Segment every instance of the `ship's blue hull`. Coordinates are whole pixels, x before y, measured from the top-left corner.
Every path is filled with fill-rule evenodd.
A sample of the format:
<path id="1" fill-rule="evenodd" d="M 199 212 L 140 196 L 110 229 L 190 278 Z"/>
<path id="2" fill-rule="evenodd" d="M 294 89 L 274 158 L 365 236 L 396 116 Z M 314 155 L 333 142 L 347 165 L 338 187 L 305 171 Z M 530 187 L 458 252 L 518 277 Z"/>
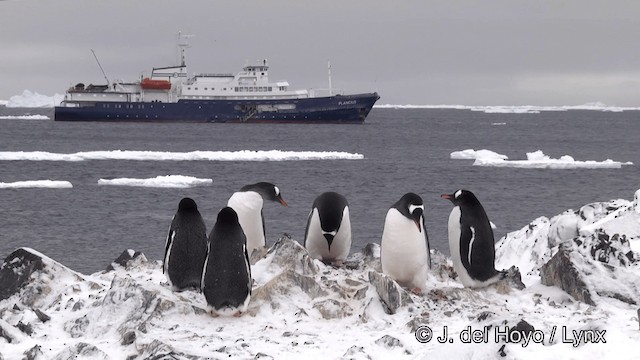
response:
<path id="1" fill-rule="evenodd" d="M 56 107 L 54 121 L 101 121 L 124 122 L 259 122 L 272 123 L 276 122 L 297 123 L 362 123 L 379 97 L 377 93 L 346 95 L 301 99 L 229 100 L 180 100 L 174 103 L 150 102 L 105 102 L 66 104 Z"/>

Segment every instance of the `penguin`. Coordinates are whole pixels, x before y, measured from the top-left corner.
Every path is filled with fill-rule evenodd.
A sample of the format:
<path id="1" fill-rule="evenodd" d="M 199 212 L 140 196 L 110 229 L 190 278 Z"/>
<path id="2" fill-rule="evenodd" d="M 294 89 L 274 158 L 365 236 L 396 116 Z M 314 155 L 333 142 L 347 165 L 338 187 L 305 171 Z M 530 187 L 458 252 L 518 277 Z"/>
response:
<path id="1" fill-rule="evenodd" d="M 342 195 L 335 192 L 325 192 L 320 195 L 314 200 L 311 211 L 309 214 L 305 234 L 305 247 L 312 258 L 318 259 L 328 264 L 332 263 L 340 267 L 349 254 L 352 241 L 351 236 L 351 228 L 348 203 L 346 198 Z"/>
<path id="2" fill-rule="evenodd" d="M 428 272 L 431 267 L 430 246 L 427 232 L 424 223 L 424 206 L 422 198 L 414 193 L 407 193 L 391 206 L 387 213 L 381 243 L 381 261 L 383 273 L 387 274 L 403 287 L 408 287 L 416 294 L 421 294 L 426 284 Z"/>
<path id="3" fill-rule="evenodd" d="M 504 272 L 500 272 L 495 269 L 495 250 L 493 230 L 484 208 L 476 197 L 471 191 L 460 189 L 451 194 L 442 194 L 442 198 L 449 200 L 455 205 L 449 216 L 448 227 L 448 235 L 450 251 L 453 262 L 454 268 L 464 286 L 471 288 L 481 288 L 492 284 L 505 277 Z"/>
<path id="4" fill-rule="evenodd" d="M 227 205 L 235 210 L 247 239 L 247 248 L 250 255 L 257 249 L 259 250 L 265 247 L 266 243 L 266 234 L 264 225 L 263 206 L 264 200 L 269 200 L 278 202 L 285 207 L 289 206 L 282 197 L 279 188 L 272 183 L 264 182 L 258 183 L 244 186 L 239 191 L 234 193 L 229 199 Z"/>
<path id="5" fill-rule="evenodd" d="M 165 245 L 165 252 L 163 264 L 163 271 L 174 291 L 181 291 L 190 288 L 199 289 L 201 280 L 203 267 L 207 253 L 207 238 L 206 227 L 202 217 L 198 210 L 196 202 L 192 198 L 184 197 L 179 203 L 178 210 L 172 219 Z"/>
<path id="6" fill-rule="evenodd" d="M 239 316 L 246 311 L 250 300 L 252 280 L 249 259 L 246 244 L 246 237 L 239 222 L 237 214 L 231 207 L 225 207 L 218 213 L 217 220 L 209 236 L 209 248 L 202 275 L 201 282 L 202 291 L 206 299 L 208 311 L 214 316 L 222 315 L 227 316 Z"/>

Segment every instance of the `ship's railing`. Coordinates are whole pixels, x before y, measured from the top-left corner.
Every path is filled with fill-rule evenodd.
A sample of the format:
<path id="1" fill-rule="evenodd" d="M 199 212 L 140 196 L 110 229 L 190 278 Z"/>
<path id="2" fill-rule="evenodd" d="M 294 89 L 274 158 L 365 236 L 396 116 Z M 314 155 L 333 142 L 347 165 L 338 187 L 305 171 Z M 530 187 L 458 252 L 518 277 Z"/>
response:
<path id="1" fill-rule="evenodd" d="M 343 89 L 339 89 L 331 88 L 333 89 L 325 88 L 311 88 L 313 89 L 309 89 L 310 98 L 311 97 L 324 97 L 334 95 L 344 95 L 344 91 Z"/>

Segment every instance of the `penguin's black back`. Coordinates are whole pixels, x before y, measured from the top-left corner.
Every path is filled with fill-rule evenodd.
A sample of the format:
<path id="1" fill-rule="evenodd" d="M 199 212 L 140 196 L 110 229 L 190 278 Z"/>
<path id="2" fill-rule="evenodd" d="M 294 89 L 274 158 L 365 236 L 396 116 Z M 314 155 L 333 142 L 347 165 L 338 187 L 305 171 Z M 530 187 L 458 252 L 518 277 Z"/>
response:
<path id="1" fill-rule="evenodd" d="M 472 248 L 471 264 L 469 262 L 469 247 L 461 244 L 460 249 L 462 265 L 468 269 L 468 273 L 473 276 L 476 280 L 484 281 L 496 275 L 495 264 L 495 253 L 494 234 L 487 215 L 482 205 L 472 192 L 465 190 L 463 194 L 458 199 L 457 205 L 460 206 L 461 218 L 460 217 L 461 233 L 461 238 L 476 236 Z M 476 233 L 472 234 L 471 226 Z"/>
<path id="2" fill-rule="evenodd" d="M 217 220 L 209 236 L 209 252 L 204 275 L 202 280 L 203 292 L 208 304 L 216 309 L 220 309 L 227 306 L 234 307 L 240 306 L 251 293 L 251 276 L 248 255 L 246 251 L 246 237 L 239 223 L 236 212 L 231 207 L 225 207 L 219 212 Z"/>
<path id="3" fill-rule="evenodd" d="M 193 288 L 199 288 L 202 276 L 202 271 L 207 254 L 207 243 L 206 226 L 202 217 L 197 208 L 195 201 L 190 198 L 183 198 L 180 202 L 176 213 L 173 219 L 170 228 L 169 235 L 171 241 L 167 241 L 165 249 L 165 260 L 168 251 L 171 251 L 168 263 L 166 266 L 171 283 L 178 289 Z"/>

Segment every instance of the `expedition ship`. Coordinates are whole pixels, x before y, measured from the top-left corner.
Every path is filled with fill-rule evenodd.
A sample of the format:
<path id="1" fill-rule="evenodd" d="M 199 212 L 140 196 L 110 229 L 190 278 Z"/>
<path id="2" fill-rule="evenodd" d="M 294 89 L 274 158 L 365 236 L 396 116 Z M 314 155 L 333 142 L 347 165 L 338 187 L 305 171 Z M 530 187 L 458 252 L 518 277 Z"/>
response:
<path id="1" fill-rule="evenodd" d="M 198 74 L 188 77 L 184 51 L 188 44 L 178 43 L 181 53 L 181 64 L 177 66 L 153 68 L 151 75 L 135 82 L 109 81 L 106 75 L 107 85 L 85 85 L 81 83 L 69 89 L 60 105 L 55 107 L 54 120 L 60 121 L 165 122 L 227 122 L 344 123 L 363 123 L 379 96 L 376 92 L 350 95 L 334 94 L 330 84 L 324 96 L 313 90 L 290 90 L 287 81 L 269 82 L 267 61 L 263 60 L 256 64 L 244 66 L 243 70 L 235 74 Z M 332 80 L 329 73 L 329 85 Z"/>

